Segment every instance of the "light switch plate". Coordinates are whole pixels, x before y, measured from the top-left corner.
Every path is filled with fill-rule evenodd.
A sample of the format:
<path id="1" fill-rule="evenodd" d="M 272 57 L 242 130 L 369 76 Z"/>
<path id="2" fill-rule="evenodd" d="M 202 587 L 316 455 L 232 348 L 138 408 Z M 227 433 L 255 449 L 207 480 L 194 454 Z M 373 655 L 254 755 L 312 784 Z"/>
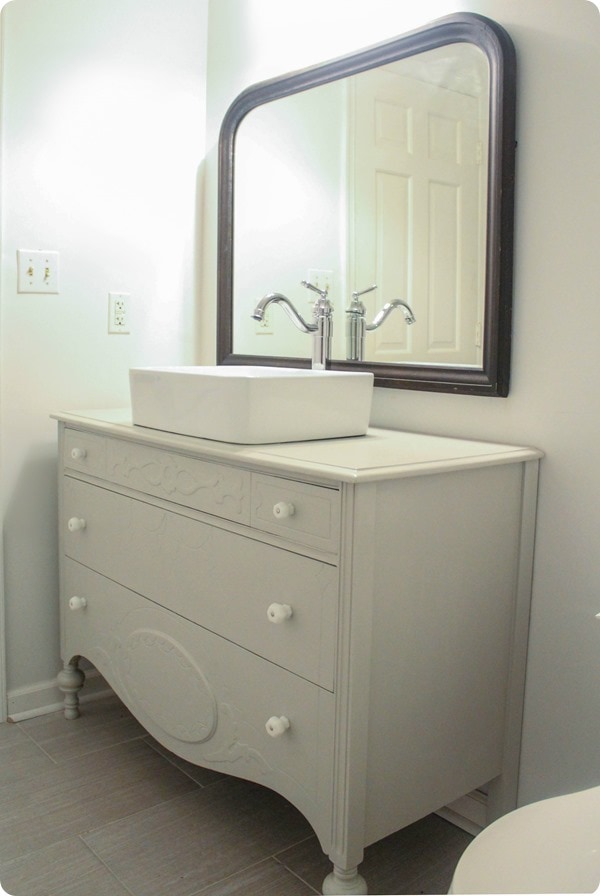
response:
<path id="1" fill-rule="evenodd" d="M 59 294 L 59 253 L 55 251 L 33 250 L 22 249 L 17 251 L 17 293 Z"/>

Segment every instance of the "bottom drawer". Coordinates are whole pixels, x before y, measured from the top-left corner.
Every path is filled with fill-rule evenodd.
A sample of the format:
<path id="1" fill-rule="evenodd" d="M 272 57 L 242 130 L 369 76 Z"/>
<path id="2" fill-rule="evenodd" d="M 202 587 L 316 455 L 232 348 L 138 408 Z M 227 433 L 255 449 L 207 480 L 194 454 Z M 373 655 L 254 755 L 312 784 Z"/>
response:
<path id="1" fill-rule="evenodd" d="M 331 823 L 331 793 L 333 774 L 334 696 L 329 692 L 160 607 L 71 560 L 65 560 L 62 590 L 62 648 L 65 661 L 82 654 L 94 664 L 145 728 L 168 749 L 191 762 L 262 783 L 279 792 L 305 814 L 326 849 Z M 265 729 L 268 719 L 289 719 L 289 728 L 273 738 Z M 85 598 L 84 606 L 71 610 L 69 603 L 73 596 Z"/>

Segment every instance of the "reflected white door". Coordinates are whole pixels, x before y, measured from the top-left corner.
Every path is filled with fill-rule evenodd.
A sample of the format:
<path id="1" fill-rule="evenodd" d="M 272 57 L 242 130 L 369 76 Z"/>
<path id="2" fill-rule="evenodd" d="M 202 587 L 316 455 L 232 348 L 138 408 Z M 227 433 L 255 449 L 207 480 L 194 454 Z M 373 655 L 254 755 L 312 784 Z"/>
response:
<path id="1" fill-rule="evenodd" d="M 481 366 L 481 333 L 484 278 L 486 166 L 481 144 L 479 99 L 406 76 L 384 67 L 356 77 L 350 96 L 351 139 L 349 143 L 350 198 L 349 203 L 349 288 L 361 290 L 376 282 L 378 290 L 364 297 L 369 321 L 384 303 L 398 297 L 410 303 L 418 322 L 408 328 L 401 313 L 396 310 L 378 330 L 367 335 L 366 359 L 381 362 L 472 365 Z"/>

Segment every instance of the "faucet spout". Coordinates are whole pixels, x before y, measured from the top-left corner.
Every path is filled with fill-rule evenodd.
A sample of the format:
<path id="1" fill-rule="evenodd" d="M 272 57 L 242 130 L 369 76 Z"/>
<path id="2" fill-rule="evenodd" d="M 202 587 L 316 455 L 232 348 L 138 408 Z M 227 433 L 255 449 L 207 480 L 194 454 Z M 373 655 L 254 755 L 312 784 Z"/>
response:
<path id="1" fill-rule="evenodd" d="M 366 330 L 371 331 L 377 329 L 386 319 L 395 308 L 402 307 L 404 316 L 406 324 L 411 325 L 415 323 L 416 319 L 411 307 L 408 303 L 400 299 L 396 299 L 385 304 L 375 317 L 371 324 L 366 324 Z"/>
<path id="2" fill-rule="evenodd" d="M 304 333 L 309 333 L 313 335 L 312 355 L 312 369 L 326 369 L 326 365 L 330 356 L 332 333 L 332 307 L 327 297 L 327 290 L 323 291 L 302 280 L 302 285 L 320 294 L 313 308 L 313 322 L 309 323 L 302 316 L 287 297 L 279 293 L 270 293 L 264 296 L 257 304 L 250 317 L 261 322 L 268 307 L 272 304 L 277 304 L 281 306 L 295 326 Z"/>
<path id="3" fill-rule="evenodd" d="M 269 305 L 274 304 L 280 305 L 297 328 L 305 333 L 315 332 L 318 329 L 316 323 L 307 323 L 287 297 L 278 293 L 269 293 L 262 298 L 257 304 L 251 316 L 254 320 L 262 321 Z"/>
<path id="4" fill-rule="evenodd" d="M 347 360 L 364 360 L 365 343 L 366 331 L 372 331 L 378 328 L 395 308 L 401 307 L 407 324 L 412 325 L 417 321 L 409 304 L 401 299 L 397 299 L 385 304 L 370 324 L 366 324 L 366 307 L 359 297 L 378 288 L 375 284 L 365 290 L 352 292 L 352 302 L 347 310 L 346 351 Z"/>

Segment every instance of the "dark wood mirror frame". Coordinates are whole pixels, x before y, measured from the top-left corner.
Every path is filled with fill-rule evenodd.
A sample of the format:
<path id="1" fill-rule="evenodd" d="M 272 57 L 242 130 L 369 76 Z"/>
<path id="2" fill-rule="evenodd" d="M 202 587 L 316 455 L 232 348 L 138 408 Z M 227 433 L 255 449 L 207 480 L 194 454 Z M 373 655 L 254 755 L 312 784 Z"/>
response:
<path id="1" fill-rule="evenodd" d="M 374 372 L 375 386 L 503 397 L 508 394 L 510 376 L 515 155 L 516 57 L 512 39 L 498 23 L 477 14 L 462 13 L 440 19 L 428 26 L 344 57 L 259 83 L 243 91 L 229 107 L 221 128 L 219 147 L 217 360 L 219 364 L 258 364 L 262 366 L 310 367 L 310 360 L 304 358 L 268 357 L 233 354 L 233 293 L 235 137 L 238 126 L 251 110 L 265 103 L 428 50 L 455 43 L 468 42 L 480 48 L 488 59 L 490 71 L 489 148 L 483 364 L 481 368 L 391 364 L 336 360 L 327 365 L 335 370 L 368 370 Z"/>

